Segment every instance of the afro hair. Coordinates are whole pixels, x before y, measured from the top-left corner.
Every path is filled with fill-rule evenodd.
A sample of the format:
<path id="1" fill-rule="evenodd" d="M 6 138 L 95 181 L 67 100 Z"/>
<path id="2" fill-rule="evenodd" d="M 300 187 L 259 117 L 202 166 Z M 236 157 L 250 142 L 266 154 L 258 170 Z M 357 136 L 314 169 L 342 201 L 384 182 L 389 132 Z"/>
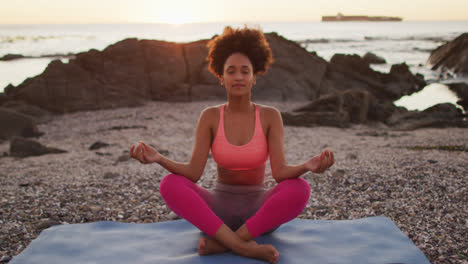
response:
<path id="1" fill-rule="evenodd" d="M 224 70 L 224 64 L 228 57 L 234 53 L 241 53 L 248 57 L 252 64 L 254 75 L 260 74 L 264 74 L 267 70 L 269 66 L 273 61 L 272 52 L 262 30 L 260 29 L 249 28 L 245 26 L 241 29 L 234 29 L 227 25 L 224 30 L 222 35 L 216 36 L 208 42 L 209 53 L 207 57 L 209 65 L 209 71 L 213 73 L 218 79 L 222 78 Z"/>

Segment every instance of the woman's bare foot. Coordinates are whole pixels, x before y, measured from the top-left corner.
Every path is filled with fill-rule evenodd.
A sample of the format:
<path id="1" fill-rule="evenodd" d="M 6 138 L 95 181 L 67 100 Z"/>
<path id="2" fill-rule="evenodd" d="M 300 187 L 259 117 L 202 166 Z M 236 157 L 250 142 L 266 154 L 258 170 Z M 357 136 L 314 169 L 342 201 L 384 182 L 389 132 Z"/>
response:
<path id="1" fill-rule="evenodd" d="M 222 253 L 227 251 L 229 250 L 215 240 L 207 237 L 201 237 L 198 243 L 198 254 L 201 255 L 206 255 Z"/>
<path id="2" fill-rule="evenodd" d="M 198 243 L 198 251 L 199 255 L 206 255 L 222 253 L 229 251 L 229 249 L 225 247 L 220 243 L 216 240 L 208 237 L 201 237 Z M 253 247 L 259 245 L 253 240 L 245 242 L 250 246 Z"/>
<path id="3" fill-rule="evenodd" d="M 249 245 L 249 250 L 246 252 L 237 252 L 240 254 L 249 257 L 265 260 L 271 263 L 276 263 L 279 258 L 279 254 L 275 248 L 271 245 L 259 245 L 253 240 L 245 242 Z M 230 251 L 216 240 L 206 237 L 201 237 L 198 244 L 198 251 L 199 255 L 206 255 L 222 253 Z"/>
<path id="4" fill-rule="evenodd" d="M 252 252 L 249 252 L 248 256 L 251 257 L 264 260 L 269 262 L 270 263 L 277 263 L 279 259 L 279 254 L 277 250 L 273 246 L 269 244 L 264 244 L 266 245 L 256 245 L 256 246 L 252 248 Z"/>

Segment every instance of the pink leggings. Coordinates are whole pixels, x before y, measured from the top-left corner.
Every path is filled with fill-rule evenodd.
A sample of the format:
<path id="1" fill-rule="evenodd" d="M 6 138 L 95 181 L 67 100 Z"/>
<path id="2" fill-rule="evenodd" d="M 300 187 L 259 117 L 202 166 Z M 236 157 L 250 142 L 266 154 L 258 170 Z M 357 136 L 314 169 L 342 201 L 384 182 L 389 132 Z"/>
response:
<path id="1" fill-rule="evenodd" d="M 227 207 L 232 199 L 242 201 L 242 207 L 236 207 L 235 211 L 242 211 L 243 207 L 258 204 L 257 208 L 251 213 L 245 223 L 249 232 L 254 238 L 268 231 L 271 231 L 278 227 L 282 224 L 292 220 L 302 212 L 308 202 L 310 195 L 310 188 L 308 183 L 304 179 L 300 178 L 290 179 L 282 181 L 269 191 L 263 192 L 254 192 L 244 195 L 228 191 L 224 191 L 221 195 L 214 195 L 205 189 L 194 183 L 185 177 L 174 174 L 169 174 L 163 178 L 160 184 L 160 192 L 168 207 L 178 215 L 188 221 L 212 238 L 225 220 L 229 221 L 228 217 L 225 217 L 220 208 Z M 251 188 L 251 186 L 233 185 L 228 185 L 220 184 L 223 186 L 231 186 L 238 189 Z M 226 195 L 230 195 L 228 200 Z"/>

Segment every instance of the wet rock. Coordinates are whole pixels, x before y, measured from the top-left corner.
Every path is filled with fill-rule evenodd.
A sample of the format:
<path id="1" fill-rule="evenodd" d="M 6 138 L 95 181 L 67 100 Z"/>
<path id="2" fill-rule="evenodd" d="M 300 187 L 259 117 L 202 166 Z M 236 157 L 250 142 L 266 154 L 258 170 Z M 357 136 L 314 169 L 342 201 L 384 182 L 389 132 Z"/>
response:
<path id="1" fill-rule="evenodd" d="M 387 61 L 383 58 L 378 56 L 373 53 L 369 52 L 368 52 L 363 56 L 363 60 L 368 63 L 371 64 L 385 64 L 386 62 Z"/>
<path id="2" fill-rule="evenodd" d="M 387 124 L 399 130 L 412 130 L 427 127 L 435 127 L 439 128 L 450 127 L 468 127 L 468 121 L 464 117 L 460 109 L 456 108 L 453 104 L 446 103 L 442 104 L 438 104 L 423 111 L 403 111 L 401 110 L 394 113 L 388 121 Z"/>
<path id="3" fill-rule="evenodd" d="M 427 63 L 432 65 L 432 70 L 436 70 L 440 71 L 442 75 L 447 72 L 452 73 L 468 74 L 468 33 L 464 33 L 459 36 L 453 40 L 448 42 L 432 51 Z"/>
<path id="4" fill-rule="evenodd" d="M 456 102 L 461 106 L 462 106 L 465 111 L 468 111 L 468 84 L 466 83 L 451 83 L 446 85 L 450 88 L 450 90 L 454 91 L 460 100 Z"/>
<path id="5" fill-rule="evenodd" d="M 4 55 L 4 56 L 0 58 L 0 61 L 8 61 L 17 59 L 24 58 L 24 56 L 20 54 L 8 54 Z"/>

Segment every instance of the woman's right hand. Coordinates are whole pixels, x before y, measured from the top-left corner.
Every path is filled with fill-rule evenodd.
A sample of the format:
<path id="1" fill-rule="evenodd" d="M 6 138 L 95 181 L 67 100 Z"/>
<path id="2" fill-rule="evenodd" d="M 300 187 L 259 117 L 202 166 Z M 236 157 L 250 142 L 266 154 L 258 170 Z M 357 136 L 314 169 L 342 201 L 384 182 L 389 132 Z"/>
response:
<path id="1" fill-rule="evenodd" d="M 140 141 L 135 149 L 135 145 L 132 145 L 130 151 L 130 157 L 135 159 L 139 161 L 143 164 L 147 164 L 157 162 L 161 159 L 161 154 L 156 151 L 156 150 L 144 143 Z"/>

